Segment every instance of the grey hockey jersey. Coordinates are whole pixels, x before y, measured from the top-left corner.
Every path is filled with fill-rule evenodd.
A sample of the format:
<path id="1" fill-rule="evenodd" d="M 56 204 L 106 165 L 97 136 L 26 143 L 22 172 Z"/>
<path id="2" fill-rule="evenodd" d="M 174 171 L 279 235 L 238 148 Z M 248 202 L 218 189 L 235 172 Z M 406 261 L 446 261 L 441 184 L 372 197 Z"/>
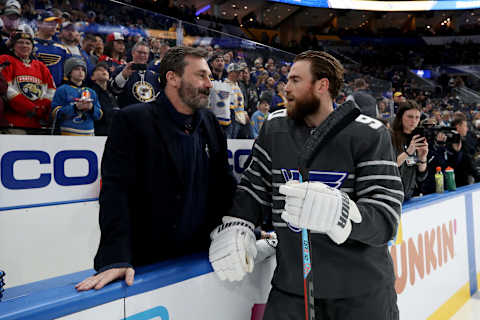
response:
<path id="1" fill-rule="evenodd" d="M 352 223 L 353 228 L 349 238 L 344 244 L 336 245 L 327 235 L 311 232 L 312 265 L 314 276 L 315 298 L 340 298 L 362 295 L 379 288 L 394 284 L 394 274 L 392 261 L 388 249 L 388 242 L 395 236 L 400 217 L 403 198 L 403 189 L 389 132 L 381 122 L 365 115 L 361 115 L 332 138 L 318 151 L 310 165 L 309 181 L 319 181 L 347 192 L 351 199 L 355 201 L 362 216 L 362 222 L 358 224 Z M 313 130 L 305 126 L 300 126 L 286 116 L 286 110 L 280 110 L 271 114 L 265 123 L 252 149 L 252 158 L 248 167 L 244 172 L 237 190 L 230 215 L 247 220 L 257 225 L 264 219 L 271 219 L 279 240 L 279 244 L 276 251 L 277 265 L 271 284 L 282 291 L 303 296 L 303 276 L 301 230 L 285 223 L 281 218 L 281 213 L 284 207 L 284 196 L 278 193 L 279 186 L 291 179 L 299 180 L 299 156 L 306 140 Z"/>

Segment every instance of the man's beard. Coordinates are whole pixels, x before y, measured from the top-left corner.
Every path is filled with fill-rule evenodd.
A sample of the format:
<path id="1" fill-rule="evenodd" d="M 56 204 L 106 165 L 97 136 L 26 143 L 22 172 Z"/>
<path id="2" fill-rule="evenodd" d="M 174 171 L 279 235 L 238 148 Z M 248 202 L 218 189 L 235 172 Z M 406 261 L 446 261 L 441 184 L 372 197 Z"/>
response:
<path id="1" fill-rule="evenodd" d="M 205 108 L 208 106 L 210 89 L 208 88 L 204 89 L 198 88 L 194 88 L 193 86 L 182 79 L 181 81 L 181 85 L 178 92 L 179 96 L 183 103 L 184 103 L 193 110 Z M 201 96 L 202 93 L 207 96 Z"/>
<path id="2" fill-rule="evenodd" d="M 292 119 L 298 124 L 305 124 L 304 120 L 306 117 L 315 113 L 319 110 L 320 106 L 320 100 L 314 96 L 310 91 L 307 96 L 303 98 L 298 98 L 300 97 L 295 98 L 295 106 L 287 105 L 287 115 Z"/>

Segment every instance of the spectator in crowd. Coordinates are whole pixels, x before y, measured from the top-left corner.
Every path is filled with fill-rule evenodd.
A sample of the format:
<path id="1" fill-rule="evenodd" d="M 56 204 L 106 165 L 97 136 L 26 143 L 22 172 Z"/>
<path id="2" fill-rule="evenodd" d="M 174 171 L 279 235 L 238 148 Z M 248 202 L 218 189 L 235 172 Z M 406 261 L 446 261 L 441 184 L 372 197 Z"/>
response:
<path id="1" fill-rule="evenodd" d="M 5 129 L 6 131 L 8 127 L 8 122 L 6 121 L 4 113 L 6 108 L 6 105 L 4 97 L 6 97 L 7 90 L 8 88 L 8 84 L 5 79 L 2 73 L 3 68 L 5 68 L 4 66 L 0 66 L 0 118 L 0 133 L 4 133 Z"/>
<path id="2" fill-rule="evenodd" d="M 33 58 L 32 54 L 33 48 L 33 35 L 31 29 L 22 24 L 13 35 L 10 41 L 12 48 L 11 54 L 0 56 L 0 65 L 8 61 L 9 65 L 2 69 L 2 74 L 8 84 L 7 99 L 8 105 L 5 111 L 5 118 L 10 128 L 7 133 L 21 134 L 34 133 L 36 129 L 42 128 L 48 126 L 48 121 L 52 99 L 55 92 L 55 85 L 52 77 L 47 67 L 41 62 Z"/>
<path id="3" fill-rule="evenodd" d="M 157 73 L 159 73 L 159 68 L 161 61 L 168 50 L 170 48 L 168 44 L 163 42 L 159 39 L 153 38 L 150 43 L 151 43 L 150 50 L 151 48 L 151 57 L 154 56 L 151 60 L 148 65 L 148 70 L 151 70 Z"/>
<path id="4" fill-rule="evenodd" d="M 233 132 L 233 127 L 230 107 L 232 103 L 231 101 L 234 97 L 232 86 L 226 82 L 226 75 L 224 71 L 224 66 L 223 53 L 219 52 L 215 52 L 211 57 L 209 61 L 209 65 L 212 73 L 211 75 L 212 87 L 209 98 L 209 107 L 215 115 L 226 137 L 231 139 Z"/>
<path id="5" fill-rule="evenodd" d="M 408 100 L 405 102 L 400 103 L 398 111 L 392 125 L 392 141 L 397 157 L 397 164 L 399 168 L 404 190 L 404 196 L 406 200 L 411 198 L 414 194 L 415 188 L 425 180 L 427 176 L 427 163 L 428 143 L 425 138 L 417 134 L 413 135 L 413 131 L 419 125 L 421 109 L 414 100 Z"/>
<path id="6" fill-rule="evenodd" d="M 223 53 L 219 52 L 217 52 L 212 55 L 209 61 L 209 64 L 211 69 L 212 75 L 212 79 L 215 80 L 221 80 L 221 81 L 225 80 L 225 79 L 227 75 L 225 67 L 224 57 Z"/>
<path id="7" fill-rule="evenodd" d="M 256 139 L 258 136 L 262 127 L 268 116 L 270 107 L 270 101 L 267 97 L 268 94 L 261 96 L 257 107 L 257 111 L 254 112 L 251 118 L 251 124 L 253 131 L 253 137 Z"/>
<path id="8" fill-rule="evenodd" d="M 473 157 L 476 151 L 475 146 L 471 145 L 467 139 L 468 135 L 468 128 L 466 116 L 461 113 L 457 113 L 451 123 L 451 127 L 455 128 L 460 136 L 458 144 L 452 144 L 452 150 L 449 151 L 453 153 L 458 153 L 455 158 L 456 162 L 452 164 L 455 170 L 455 179 L 457 187 L 468 185 L 474 183 L 475 180 L 478 180 L 477 173 L 474 167 Z"/>
<path id="9" fill-rule="evenodd" d="M 55 17 L 51 11 L 45 11 L 37 16 L 37 30 L 38 28 L 37 36 L 34 41 L 35 51 L 35 56 L 46 65 L 53 77 L 55 84 L 57 87 L 61 85 L 63 80 L 63 67 L 65 62 L 71 55 L 64 46 L 53 39 L 53 38 L 56 33 L 58 24 L 61 22 L 61 18 Z"/>
<path id="10" fill-rule="evenodd" d="M 106 43 L 104 49 L 104 53 L 99 59 L 99 61 L 105 61 L 109 66 L 109 71 L 110 73 L 114 72 L 117 67 L 125 65 L 127 61 L 123 60 L 125 53 L 126 48 L 125 45 L 125 38 L 121 33 L 117 32 L 113 32 L 107 36 Z"/>
<path id="11" fill-rule="evenodd" d="M 230 138 L 233 139 L 251 138 L 251 133 L 250 120 L 248 114 L 244 108 L 244 98 L 241 90 L 238 84 L 239 75 L 241 70 L 240 64 L 235 63 L 231 63 L 227 69 L 227 78 L 224 82 L 229 85 L 232 91 L 232 99 L 230 99 L 230 105 L 232 124 L 232 134 Z"/>
<path id="12" fill-rule="evenodd" d="M 96 92 L 103 114 L 102 118 L 96 121 L 95 122 L 95 135 L 100 136 L 107 136 L 115 113 L 119 108 L 115 97 L 109 88 L 108 84 L 110 77 L 108 70 L 108 65 L 104 62 L 99 62 L 95 67 L 92 74 L 91 79 L 91 88 Z"/>
<path id="13" fill-rule="evenodd" d="M 80 57 L 71 57 L 64 63 L 64 73 L 67 79 L 67 83 L 61 86 L 56 91 L 52 103 L 52 116 L 55 122 L 60 128 L 61 135 L 86 136 L 94 136 L 94 121 L 101 119 L 103 114 L 95 91 L 87 87 L 82 86 L 86 77 L 87 67 L 85 61 Z"/>
<path id="14" fill-rule="evenodd" d="M 100 289 L 106 284 L 118 278 L 125 279 L 128 285 L 133 284 L 135 267 L 207 250 L 210 240 L 209 233 L 231 206 L 235 183 L 228 161 L 226 140 L 213 114 L 206 109 L 208 102 L 208 93 L 211 87 L 210 72 L 206 59 L 207 51 L 189 47 L 174 47 L 167 52 L 161 63 L 160 81 L 163 89 L 154 103 L 136 105 L 121 110 L 116 114 L 106 143 L 102 161 L 102 187 L 99 198 L 101 239 L 94 263 L 97 274 L 76 285 L 77 290 Z M 151 250 L 152 243 L 170 243 L 160 250 Z"/>
<path id="15" fill-rule="evenodd" d="M 91 65 L 94 66 L 98 63 L 98 56 L 95 55 L 94 52 L 97 41 L 96 36 L 93 34 L 88 33 L 84 35 L 82 42 L 82 48 L 89 60 Z"/>
<path id="16" fill-rule="evenodd" d="M 249 115 L 253 114 L 256 110 L 256 108 L 258 101 L 258 96 L 255 84 L 250 81 L 250 74 L 249 69 L 247 64 L 243 62 L 239 64 L 242 70 L 240 72 L 238 84 L 241 89 L 243 95 L 245 99 L 245 109 Z"/>
<path id="17" fill-rule="evenodd" d="M 276 93 L 275 94 L 271 102 L 271 112 L 274 112 L 278 110 L 286 108 L 288 102 L 286 97 L 285 88 L 286 82 L 279 80 L 275 86 Z"/>
<path id="18" fill-rule="evenodd" d="M 394 113 L 397 113 L 398 111 L 399 105 L 401 102 L 405 102 L 406 100 L 402 93 L 397 91 L 393 95 L 394 109 Z"/>
<path id="19" fill-rule="evenodd" d="M 264 84 L 260 86 L 260 91 L 261 93 L 266 91 L 269 92 L 272 97 L 273 97 L 276 95 L 275 84 L 275 80 L 273 77 L 269 77 L 268 75 Z"/>
<path id="20" fill-rule="evenodd" d="M 280 68 L 280 78 L 279 80 L 284 82 L 287 83 L 288 79 L 288 75 L 289 69 L 287 65 L 282 65 Z"/>
<path id="21" fill-rule="evenodd" d="M 357 105 L 360 109 L 362 113 L 368 116 L 373 118 L 377 118 L 379 114 L 378 113 L 376 100 L 373 96 L 368 93 L 367 88 L 367 84 L 365 80 L 360 78 L 354 80 L 354 91 L 346 100 L 353 100 Z"/>
<path id="22" fill-rule="evenodd" d="M 120 66 L 112 73 L 112 77 L 110 81 L 112 91 L 117 97 L 118 106 L 121 108 L 131 104 L 142 103 L 146 103 L 154 101 L 156 96 L 160 89 L 160 86 L 157 73 L 147 69 L 147 62 L 149 54 L 149 48 L 146 42 L 141 41 L 136 43 L 132 49 L 132 56 L 133 60 L 128 63 L 124 66 Z"/>
<path id="23" fill-rule="evenodd" d="M 70 21 L 65 21 L 67 22 L 62 23 L 61 30 L 59 37 L 63 45 L 68 51 L 71 56 L 75 56 L 80 57 L 85 61 L 87 68 L 87 76 L 90 76 L 93 69 L 93 66 L 88 55 L 80 46 L 80 35 L 74 23 Z"/>
<path id="24" fill-rule="evenodd" d="M 0 42 L 0 54 L 7 54 L 9 50 L 8 47 L 8 43 L 7 43 L 11 36 L 17 29 L 20 23 L 20 19 L 22 14 L 21 7 L 20 3 L 15 0 L 11 1 L 8 1 L 0 17 L 1 21 L 1 27 L 0 31 L 2 38 Z"/>
<path id="25" fill-rule="evenodd" d="M 94 49 L 92 53 L 92 60 L 96 60 L 95 65 L 99 62 L 101 56 L 102 57 L 104 53 L 104 43 L 102 37 L 98 35 L 95 36 L 96 42 L 95 40 L 95 45 Z"/>

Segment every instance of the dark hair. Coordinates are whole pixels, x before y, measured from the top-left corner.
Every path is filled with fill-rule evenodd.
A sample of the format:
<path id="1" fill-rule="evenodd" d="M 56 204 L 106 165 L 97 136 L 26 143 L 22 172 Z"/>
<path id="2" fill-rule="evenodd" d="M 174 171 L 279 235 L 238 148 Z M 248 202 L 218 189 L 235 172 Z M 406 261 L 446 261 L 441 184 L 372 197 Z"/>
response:
<path id="1" fill-rule="evenodd" d="M 313 77 L 313 81 L 319 80 L 326 77 L 329 81 L 329 89 L 330 95 L 333 99 L 337 96 L 343 85 L 343 81 L 344 69 L 341 63 L 335 58 L 331 55 L 327 53 L 322 51 L 317 51 L 310 50 L 303 52 L 296 56 L 294 62 L 305 60 L 310 61 L 311 65 L 310 70 Z"/>
<path id="2" fill-rule="evenodd" d="M 460 114 L 462 115 L 456 113 L 453 119 L 450 124 L 451 126 L 451 127 L 455 128 L 457 125 L 461 125 L 464 120 L 466 123 L 467 119 L 466 116 L 464 114 Z"/>
<path id="3" fill-rule="evenodd" d="M 103 68 L 108 71 L 109 71 L 109 68 L 107 63 L 103 61 L 99 62 L 95 65 L 95 66 L 92 72 L 92 74 L 99 68 Z"/>
<path id="4" fill-rule="evenodd" d="M 159 76 L 160 86 L 163 90 L 167 84 L 166 75 L 169 71 L 174 71 L 177 75 L 182 76 L 186 65 L 185 57 L 190 56 L 207 59 L 208 55 L 208 51 L 202 48 L 197 48 L 180 46 L 176 46 L 169 49 L 161 61 L 159 68 Z"/>
<path id="5" fill-rule="evenodd" d="M 420 106 L 413 100 L 407 100 L 407 101 L 399 103 L 399 108 L 391 126 L 392 134 L 392 141 L 393 145 L 398 152 L 403 151 L 403 145 L 407 142 L 406 137 L 403 131 L 403 126 L 402 121 L 403 115 L 406 111 L 410 110 L 415 109 L 421 112 Z"/>
<path id="6" fill-rule="evenodd" d="M 91 33 L 87 33 L 86 35 L 85 33 L 84 40 L 89 41 L 96 41 L 96 35 Z"/>
<path id="7" fill-rule="evenodd" d="M 354 80 L 354 88 L 359 89 L 359 88 L 363 88 L 367 86 L 367 84 L 365 80 L 361 78 L 359 78 Z"/>

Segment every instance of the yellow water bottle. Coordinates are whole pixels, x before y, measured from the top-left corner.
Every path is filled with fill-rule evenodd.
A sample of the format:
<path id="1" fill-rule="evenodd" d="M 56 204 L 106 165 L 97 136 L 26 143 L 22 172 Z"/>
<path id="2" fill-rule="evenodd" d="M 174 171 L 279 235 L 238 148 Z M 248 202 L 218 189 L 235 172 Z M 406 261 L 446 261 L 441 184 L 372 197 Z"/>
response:
<path id="1" fill-rule="evenodd" d="M 437 168 L 436 166 L 435 183 L 435 187 L 436 193 L 443 193 L 444 191 L 444 179 L 441 167 L 439 165 Z"/>

